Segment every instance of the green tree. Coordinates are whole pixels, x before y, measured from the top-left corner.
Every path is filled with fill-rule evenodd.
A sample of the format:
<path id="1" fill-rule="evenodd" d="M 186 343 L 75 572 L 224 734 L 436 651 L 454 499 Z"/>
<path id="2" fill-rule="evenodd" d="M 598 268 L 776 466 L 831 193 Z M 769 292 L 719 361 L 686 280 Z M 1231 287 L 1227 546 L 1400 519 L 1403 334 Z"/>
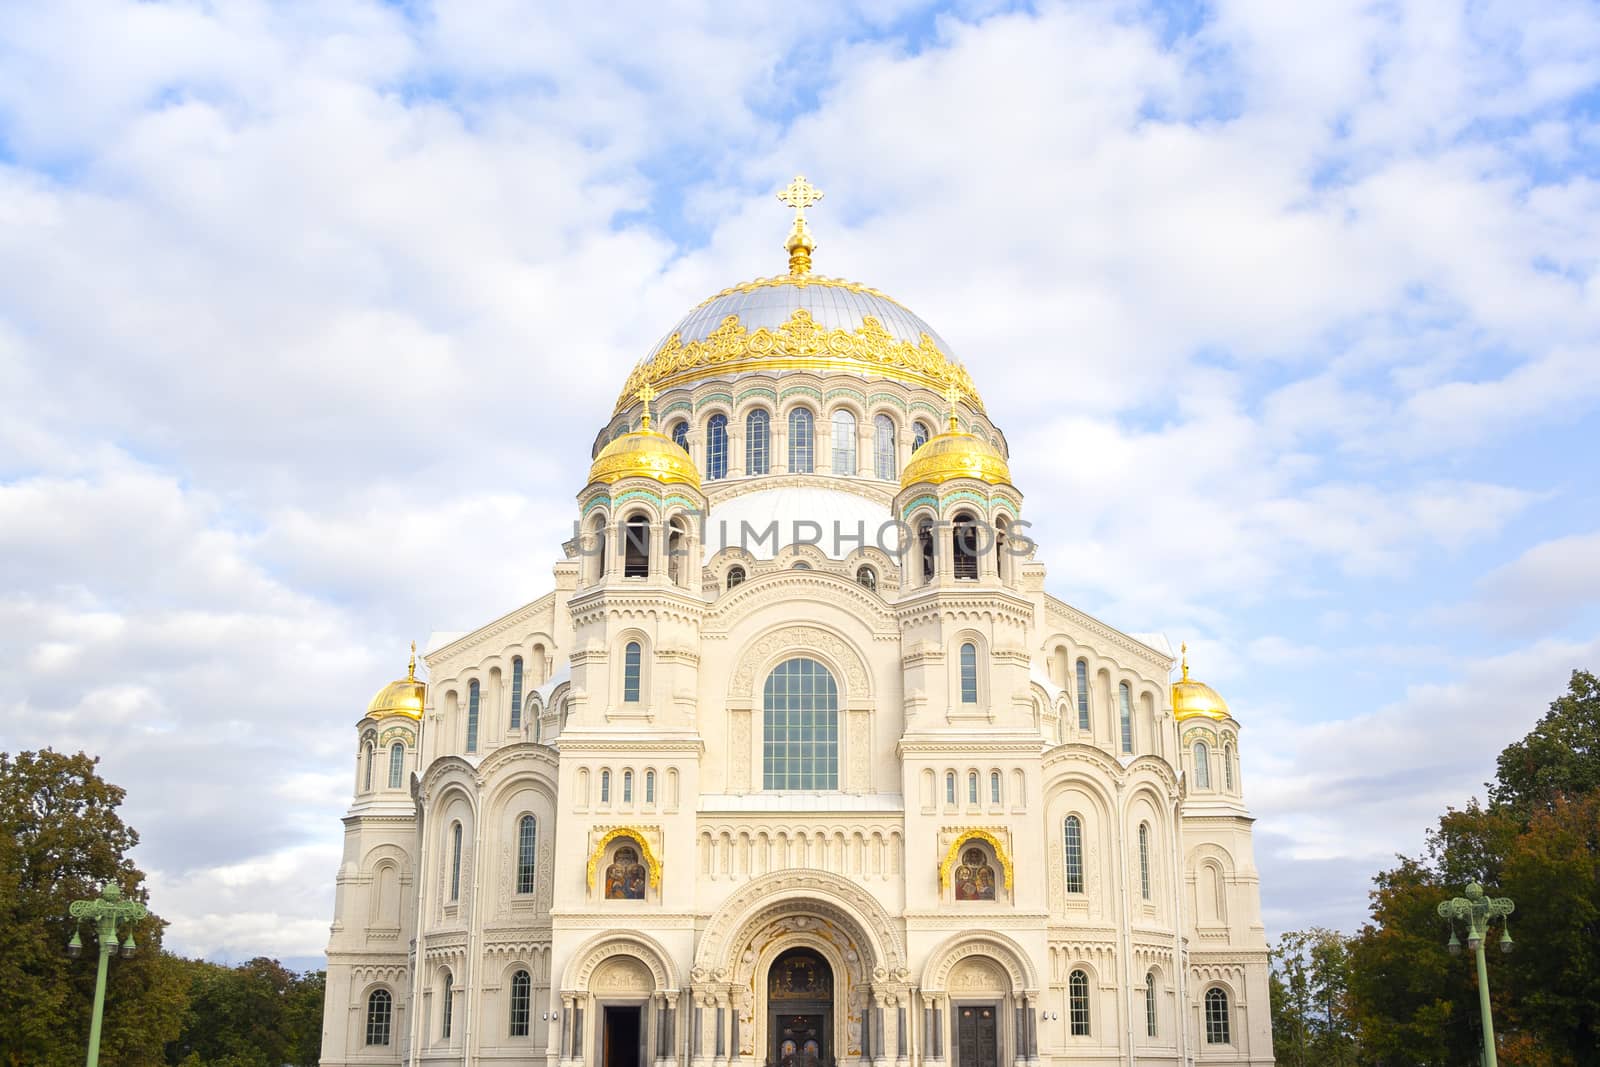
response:
<path id="1" fill-rule="evenodd" d="M 286 1064 L 296 1067 L 315 1067 L 320 1051 L 323 980 L 322 971 L 298 976 L 273 959 L 257 958 L 232 968 L 201 961 L 182 961 L 189 976 L 189 1007 L 182 1032 L 167 1050 L 168 1063 L 182 1067 L 275 1067 Z"/>
<path id="2" fill-rule="evenodd" d="M 1547 712 L 1525 738 L 1506 747 L 1498 758 L 1496 781 L 1487 785 L 1492 805 L 1509 809 L 1526 821 L 1534 812 L 1551 810 L 1558 796 L 1575 797 L 1600 791 L 1600 680 L 1591 672 L 1574 670 L 1567 693 L 1552 702 Z"/>
<path id="3" fill-rule="evenodd" d="M 1349 955 L 1346 937 L 1337 932 L 1320 927 L 1302 931 L 1290 931 L 1281 936 L 1271 951 L 1275 1051 L 1278 1062 L 1293 1067 L 1354 1064 L 1355 1048 L 1348 1007 Z"/>
<path id="4" fill-rule="evenodd" d="M 125 791 L 99 778 L 96 758 L 45 751 L 0 755 L 0 1003 L 23 1009 L 0 1012 L 0 1063 L 10 1067 L 66 1067 L 83 1062 L 95 981 L 94 940 L 87 938 L 85 959 L 73 961 L 63 951 L 74 926 L 67 913 L 71 901 L 95 896 L 104 882 L 115 881 L 129 898 L 148 903 L 142 874 L 127 856 L 139 838 L 117 815 Z M 163 922 L 154 913 L 134 927 L 140 951 L 132 960 L 115 960 L 108 975 L 101 1061 L 121 1067 L 155 1067 L 163 1062 L 163 1047 L 178 1031 L 183 1009 L 182 980 L 160 950 Z"/>

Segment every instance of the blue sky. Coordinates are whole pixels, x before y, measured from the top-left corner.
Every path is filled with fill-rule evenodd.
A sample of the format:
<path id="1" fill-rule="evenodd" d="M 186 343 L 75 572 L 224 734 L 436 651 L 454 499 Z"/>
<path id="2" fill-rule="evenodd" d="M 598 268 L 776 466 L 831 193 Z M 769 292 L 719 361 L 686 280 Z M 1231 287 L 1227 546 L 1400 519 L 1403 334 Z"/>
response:
<path id="1" fill-rule="evenodd" d="M 931 321 L 969 366 L 1008 441 L 1054 592 L 1122 628 L 1189 640 L 1196 674 L 1225 692 L 1246 728 L 1243 757 L 1269 929 L 1360 923 L 1370 877 L 1490 777 L 1498 749 L 1527 730 L 1576 667 L 1600 663 L 1600 350 L 1599 14 L 1590 3 L 1317 2 L 772 5 L 401 4 L 85 3 L 8 4 L 0 14 L 0 689 L 0 747 L 85 747 L 121 785 L 173 948 L 235 959 L 263 953 L 310 961 L 325 942 L 357 718 L 371 692 L 401 669 L 408 640 L 483 622 L 545 591 L 592 440 L 629 368 L 686 309 L 727 284 L 781 270 L 787 220 L 771 193 L 800 170 L 829 192 L 813 215 L 818 269 L 884 288 Z"/>

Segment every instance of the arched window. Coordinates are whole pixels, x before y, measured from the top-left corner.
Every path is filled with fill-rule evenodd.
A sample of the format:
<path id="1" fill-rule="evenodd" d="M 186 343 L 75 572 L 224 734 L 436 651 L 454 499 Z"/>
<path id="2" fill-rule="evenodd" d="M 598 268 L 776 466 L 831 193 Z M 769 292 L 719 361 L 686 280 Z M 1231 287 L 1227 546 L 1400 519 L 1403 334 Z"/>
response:
<path id="1" fill-rule="evenodd" d="M 1141 822 L 1138 829 L 1138 837 L 1141 893 L 1142 899 L 1147 901 L 1151 900 L 1150 852 L 1150 829 L 1148 823 Z"/>
<path id="2" fill-rule="evenodd" d="M 770 460 L 770 415 L 765 409 L 754 409 L 746 416 L 745 465 L 747 475 L 764 475 L 769 472 Z"/>
<path id="3" fill-rule="evenodd" d="M 743 583 L 746 579 L 746 573 L 743 567 L 737 566 L 729 567 L 726 580 L 727 588 L 730 590 Z"/>
<path id="4" fill-rule="evenodd" d="M 461 875 L 463 828 L 460 822 L 452 823 L 451 836 L 450 892 L 449 900 L 455 901 L 459 899 Z"/>
<path id="5" fill-rule="evenodd" d="M 623 577 L 628 578 L 643 578 L 648 576 L 650 547 L 650 535 L 649 520 L 645 515 L 637 513 L 628 518 L 625 523 L 623 551 L 624 565 Z"/>
<path id="6" fill-rule="evenodd" d="M 519 656 L 515 656 L 512 662 L 511 705 L 510 724 L 511 730 L 519 730 L 521 726 L 522 715 L 523 659 Z"/>
<path id="7" fill-rule="evenodd" d="M 671 431 L 671 437 L 675 444 L 687 452 L 688 448 L 688 423 L 684 420 L 679 420 L 673 424 Z"/>
<path id="8" fill-rule="evenodd" d="M 628 703 L 639 703 L 641 696 L 642 648 L 639 642 L 633 641 L 625 645 L 623 684 L 623 702 Z"/>
<path id="9" fill-rule="evenodd" d="M 1084 891 L 1082 827 L 1080 818 L 1075 815 L 1070 815 L 1065 818 L 1064 829 L 1064 853 L 1066 884 L 1066 893 L 1080 894 Z"/>
<path id="10" fill-rule="evenodd" d="M 1001 802 L 1002 792 L 1002 786 L 1001 777 L 998 771 L 993 771 L 990 776 L 990 785 L 991 803 L 998 806 Z"/>
<path id="11" fill-rule="evenodd" d="M 921 560 L 922 579 L 924 583 L 932 582 L 935 575 L 935 541 L 932 521 L 925 519 L 919 523 L 917 528 L 918 550 Z"/>
<path id="12" fill-rule="evenodd" d="M 444 978 L 442 996 L 441 1039 L 448 1040 L 452 1034 L 453 1012 L 453 976 L 447 973 Z"/>
<path id="13" fill-rule="evenodd" d="M 1230 742 L 1224 745 L 1224 777 L 1226 790 L 1230 792 L 1235 790 L 1234 752 L 1233 744 Z"/>
<path id="14" fill-rule="evenodd" d="M 878 414 L 874 420 L 874 472 L 877 479 L 884 480 L 896 480 L 895 430 L 894 423 L 887 414 Z"/>
<path id="15" fill-rule="evenodd" d="M 633 771 L 628 769 L 623 772 L 622 787 L 622 802 L 625 804 L 631 804 L 633 800 Z"/>
<path id="16" fill-rule="evenodd" d="M 767 678 L 764 688 L 764 788 L 771 790 L 835 790 L 838 784 L 838 692 L 833 676 L 820 662 L 805 658 L 794 658 L 779 664 Z"/>
<path id="17" fill-rule="evenodd" d="M 537 828 L 535 816 L 525 813 L 518 822 L 518 833 L 517 894 L 533 893 L 535 886 L 537 847 Z"/>
<path id="18" fill-rule="evenodd" d="M 1083 970 L 1073 970 L 1069 977 L 1069 1010 L 1070 1032 L 1073 1036 L 1088 1036 L 1090 1032 L 1089 991 L 1087 975 Z"/>
<path id="19" fill-rule="evenodd" d="M 401 788 L 403 784 L 404 762 L 404 744 L 397 741 L 391 745 L 390 754 L 388 788 L 393 789 Z"/>
<path id="20" fill-rule="evenodd" d="M 960 696 L 962 704 L 974 704 L 978 703 L 977 652 L 975 644 L 968 642 L 961 645 L 959 655 L 960 685 Z"/>
<path id="21" fill-rule="evenodd" d="M 994 535 L 994 544 L 996 576 L 1003 581 L 1007 579 L 1009 569 L 1007 565 L 1009 552 L 1007 542 L 1009 524 L 1004 517 L 998 517 L 995 522 Z"/>
<path id="22" fill-rule="evenodd" d="M 469 681 L 469 701 L 467 725 L 466 751 L 471 754 L 477 750 L 481 689 L 480 684 L 476 679 Z"/>
<path id="23" fill-rule="evenodd" d="M 596 516 L 593 533 L 596 568 L 594 574 L 594 581 L 602 581 L 606 575 L 607 561 L 608 532 L 605 516 Z"/>
<path id="24" fill-rule="evenodd" d="M 726 477 L 728 460 L 727 443 L 727 418 L 724 414 L 718 413 L 711 416 L 707 424 L 706 451 L 705 469 L 707 480 L 717 480 Z"/>
<path id="25" fill-rule="evenodd" d="M 367 1004 L 366 1027 L 366 1046 L 386 1046 L 390 1044 L 390 1037 L 392 1013 L 392 995 L 385 989 L 376 989 L 369 996 Z"/>
<path id="26" fill-rule="evenodd" d="M 955 517 L 952 530 L 953 575 L 959 580 L 975 580 L 978 576 L 979 527 L 973 515 L 967 512 L 962 512 Z"/>
<path id="27" fill-rule="evenodd" d="M 1147 972 L 1144 991 L 1146 1026 L 1147 1037 L 1154 1038 L 1158 1036 L 1156 999 L 1155 980 L 1154 972 Z"/>
<path id="28" fill-rule="evenodd" d="M 877 591 L 877 576 L 875 570 L 869 566 L 863 565 L 856 571 L 856 579 L 859 585 L 871 591 Z"/>
<path id="29" fill-rule="evenodd" d="M 654 770 L 647 770 L 645 774 L 645 791 L 644 800 L 647 805 L 654 805 L 656 797 L 656 774 Z"/>
<path id="30" fill-rule="evenodd" d="M 364 746 L 364 778 L 363 791 L 371 791 L 373 786 L 373 770 L 375 754 L 375 746 L 369 741 Z"/>
<path id="31" fill-rule="evenodd" d="M 611 773 L 609 769 L 605 769 L 601 771 L 600 780 L 600 803 L 605 804 L 610 802 Z"/>
<path id="32" fill-rule="evenodd" d="M 1210 789 L 1209 746 L 1203 741 L 1196 741 L 1193 746 L 1193 755 L 1196 787 L 1202 789 Z"/>
<path id="33" fill-rule="evenodd" d="M 1229 1005 L 1226 991 L 1217 987 L 1213 987 L 1205 993 L 1205 1010 L 1206 1040 L 1208 1044 L 1227 1044 L 1231 1043 Z"/>
<path id="34" fill-rule="evenodd" d="M 814 465 L 814 435 L 813 414 L 807 409 L 797 407 L 790 412 L 788 418 L 788 468 L 791 473 L 812 473 Z"/>
<path id="35" fill-rule="evenodd" d="M 688 555 L 686 545 L 688 536 L 681 516 L 675 516 L 669 523 L 667 534 L 667 557 L 668 579 L 675 584 L 681 584 L 684 569 L 682 565 Z"/>
<path id="36" fill-rule="evenodd" d="M 913 423 L 912 434 L 912 449 L 913 453 L 929 440 L 931 436 L 931 428 L 924 422 L 920 420 Z"/>
<path id="37" fill-rule="evenodd" d="M 946 801 L 947 805 L 954 805 L 956 802 L 956 777 L 954 772 L 947 772 L 945 783 Z"/>
<path id="38" fill-rule="evenodd" d="M 511 979 L 509 1010 L 509 1034 L 513 1037 L 527 1037 L 529 1032 L 531 989 L 531 976 L 527 970 L 517 970 Z"/>
<path id="39" fill-rule="evenodd" d="M 969 772 L 968 783 L 968 803 L 975 806 L 978 802 L 978 776 L 976 772 Z"/>
<path id="40" fill-rule="evenodd" d="M 1119 724 L 1121 748 L 1122 753 L 1130 755 L 1133 751 L 1133 733 L 1131 699 L 1131 688 L 1127 682 L 1119 683 Z"/>
<path id="41" fill-rule="evenodd" d="M 1080 731 L 1087 732 L 1091 730 L 1089 707 L 1089 685 L 1086 659 L 1079 659 L 1076 664 L 1076 694 L 1078 717 L 1078 727 Z"/>
<path id="42" fill-rule="evenodd" d="M 850 476 L 856 473 L 857 444 L 856 439 L 856 422 L 854 414 L 848 410 L 840 408 L 834 411 L 832 418 L 832 440 L 831 445 L 833 474 Z"/>

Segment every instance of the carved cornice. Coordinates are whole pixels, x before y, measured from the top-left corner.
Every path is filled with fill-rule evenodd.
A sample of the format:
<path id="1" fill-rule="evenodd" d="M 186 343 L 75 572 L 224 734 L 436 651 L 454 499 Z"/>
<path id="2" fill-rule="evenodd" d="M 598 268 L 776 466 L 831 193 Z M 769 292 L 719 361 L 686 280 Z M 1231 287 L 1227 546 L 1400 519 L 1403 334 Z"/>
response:
<path id="1" fill-rule="evenodd" d="M 869 626 L 898 639 L 899 635 L 894 614 L 880 596 L 862 587 L 852 576 L 827 570 L 797 571 L 790 569 L 763 572 L 759 570 L 743 583 L 721 597 L 705 615 L 705 626 L 731 630 L 739 619 L 776 601 L 798 599 L 795 593 L 836 604 L 859 616 Z"/>
<path id="2" fill-rule="evenodd" d="M 1046 592 L 1045 599 L 1047 620 L 1051 612 L 1065 625 L 1075 626 L 1090 633 L 1131 654 L 1153 667 L 1163 677 L 1169 675 L 1176 661 L 1169 656 L 1119 631 Z"/>
<path id="3" fill-rule="evenodd" d="M 436 674 L 435 664 L 442 666 L 447 662 L 528 621 L 543 613 L 549 613 L 552 626 L 556 590 L 552 590 L 533 601 L 431 652 L 424 654 L 422 658 L 429 671 L 430 678 Z"/>

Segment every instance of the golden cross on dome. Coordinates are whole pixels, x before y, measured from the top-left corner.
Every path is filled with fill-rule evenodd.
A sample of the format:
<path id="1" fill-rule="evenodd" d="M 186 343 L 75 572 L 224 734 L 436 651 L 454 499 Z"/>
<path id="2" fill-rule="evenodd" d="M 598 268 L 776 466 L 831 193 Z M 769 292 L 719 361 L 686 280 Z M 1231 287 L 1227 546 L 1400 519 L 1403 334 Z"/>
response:
<path id="1" fill-rule="evenodd" d="M 413 639 L 411 643 L 411 653 L 408 668 L 408 681 L 415 681 L 416 651 L 416 643 Z"/>
<path id="2" fill-rule="evenodd" d="M 642 425 L 642 430 L 648 430 L 651 423 L 650 402 L 660 394 L 647 382 L 634 395 L 643 402 Z"/>
<path id="3" fill-rule="evenodd" d="M 797 175 L 785 188 L 777 193 L 778 200 L 795 209 L 794 223 L 785 245 L 790 254 L 790 275 L 804 275 L 810 273 L 811 263 L 810 254 L 815 248 L 815 243 L 807 227 L 804 213 L 806 208 L 813 206 L 823 198 L 823 191 L 813 185 L 802 175 Z"/>
<path id="4" fill-rule="evenodd" d="M 1182 681 L 1187 682 L 1189 678 L 1189 667 L 1187 663 L 1187 645 L 1184 641 L 1179 648 L 1182 654 Z"/>
<path id="5" fill-rule="evenodd" d="M 955 432 L 958 428 L 957 404 L 961 398 L 961 389 L 952 381 L 947 387 L 945 397 L 949 405 L 949 426 L 951 432 Z"/>

